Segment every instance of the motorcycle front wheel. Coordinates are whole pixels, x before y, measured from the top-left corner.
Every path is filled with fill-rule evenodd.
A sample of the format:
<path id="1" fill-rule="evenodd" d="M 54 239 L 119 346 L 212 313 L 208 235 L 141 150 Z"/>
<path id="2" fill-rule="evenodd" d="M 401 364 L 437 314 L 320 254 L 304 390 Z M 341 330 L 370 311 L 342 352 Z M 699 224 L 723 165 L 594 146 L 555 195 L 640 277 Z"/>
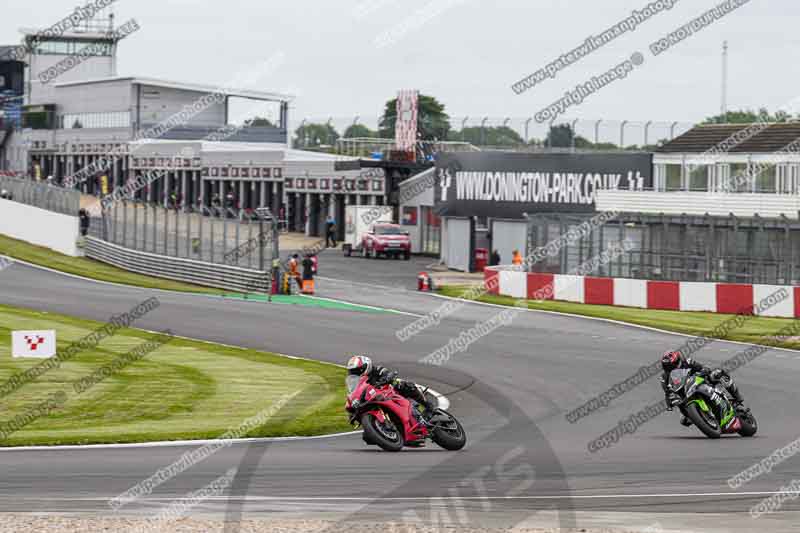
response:
<path id="1" fill-rule="evenodd" d="M 709 438 L 716 439 L 720 438 L 721 434 L 721 428 L 712 415 L 706 413 L 700 410 L 700 409 L 696 403 L 690 403 L 686 408 L 687 417 L 695 424 L 697 428 Z"/>
<path id="2" fill-rule="evenodd" d="M 462 426 L 457 419 L 442 409 L 436 411 L 439 416 L 434 417 L 432 422 L 436 424 L 431 437 L 434 442 L 441 447 L 449 451 L 456 451 L 462 449 L 466 443 L 466 435 Z"/>
<path id="3" fill-rule="evenodd" d="M 370 413 L 365 413 L 360 420 L 364 430 L 365 441 L 370 441 L 386 451 L 396 452 L 401 450 L 403 446 L 403 437 L 401 433 L 390 419 L 386 416 L 386 421 L 382 423 Z"/>

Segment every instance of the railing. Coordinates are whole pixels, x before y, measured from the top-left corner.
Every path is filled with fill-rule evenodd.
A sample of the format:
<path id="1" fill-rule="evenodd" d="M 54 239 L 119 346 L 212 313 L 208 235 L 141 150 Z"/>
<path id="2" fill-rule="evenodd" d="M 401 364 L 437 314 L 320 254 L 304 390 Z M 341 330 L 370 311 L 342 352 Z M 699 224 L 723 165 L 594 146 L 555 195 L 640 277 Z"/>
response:
<path id="1" fill-rule="evenodd" d="M 270 273 L 231 266 L 201 262 L 188 259 L 164 256 L 130 249 L 91 236 L 86 238 L 86 256 L 132 272 L 206 286 L 245 292 L 266 292 L 271 286 Z"/>
<path id="2" fill-rule="evenodd" d="M 75 190 L 69 190 L 33 181 L 0 175 L 0 192 L 5 191 L 6 198 L 22 203 L 50 211 L 73 216 L 78 216 L 80 208 L 80 192 Z"/>
<path id="3" fill-rule="evenodd" d="M 209 127 L 180 125 L 165 132 L 160 138 L 171 140 L 213 140 L 217 139 L 232 142 L 274 143 L 283 144 L 287 142 L 287 131 L 281 128 L 265 126 L 250 126 L 240 127 L 233 125 Z M 140 132 L 157 127 L 158 123 L 144 123 L 140 127 Z"/>

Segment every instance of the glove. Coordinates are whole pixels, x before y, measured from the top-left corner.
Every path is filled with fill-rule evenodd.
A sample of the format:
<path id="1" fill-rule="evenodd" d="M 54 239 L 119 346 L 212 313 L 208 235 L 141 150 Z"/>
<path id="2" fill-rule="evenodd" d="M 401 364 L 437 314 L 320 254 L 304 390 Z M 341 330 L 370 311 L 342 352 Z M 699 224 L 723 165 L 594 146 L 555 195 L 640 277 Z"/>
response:
<path id="1" fill-rule="evenodd" d="M 710 376 L 709 376 L 712 381 L 719 381 L 720 379 L 723 375 L 723 371 L 720 369 L 713 369 L 715 370 L 711 371 Z"/>
<path id="2" fill-rule="evenodd" d="M 387 383 L 392 383 L 396 379 L 398 374 L 396 371 L 392 371 L 384 368 L 380 375 L 380 381 Z"/>

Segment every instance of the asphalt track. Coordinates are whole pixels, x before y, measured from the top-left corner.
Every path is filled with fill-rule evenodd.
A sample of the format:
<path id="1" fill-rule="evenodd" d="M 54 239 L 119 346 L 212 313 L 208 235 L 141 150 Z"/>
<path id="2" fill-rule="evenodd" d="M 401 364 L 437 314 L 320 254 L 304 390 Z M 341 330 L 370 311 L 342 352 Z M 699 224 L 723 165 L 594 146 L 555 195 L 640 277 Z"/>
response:
<path id="1" fill-rule="evenodd" d="M 471 438 L 465 451 L 451 454 L 435 447 L 390 454 L 363 445 L 359 436 L 232 445 L 158 487 L 151 495 L 123 508 L 122 513 L 153 513 L 163 504 L 204 486 L 233 466 L 240 468 L 229 497 L 213 499 L 194 509 L 195 513 L 225 513 L 228 520 L 244 514 L 397 521 L 410 518 L 451 521 L 461 525 L 508 526 L 524 523 L 599 525 L 653 526 L 698 531 L 798 531 L 798 500 L 785 502 L 780 512 L 754 520 L 747 513 L 752 506 L 800 476 L 799 458 L 792 458 L 736 491 L 725 480 L 798 438 L 798 376 L 800 353 L 770 350 L 735 375 L 761 426 L 757 438 L 708 440 L 696 430 L 681 427 L 675 414 L 661 415 L 607 449 L 590 454 L 587 443 L 617 425 L 620 420 L 662 397 L 655 378 L 573 425 L 567 422 L 563 414 L 633 373 L 667 349 L 679 346 L 683 337 L 607 322 L 539 312 L 525 312 L 438 367 L 417 364 L 419 359 L 501 309 L 470 303 L 439 324 L 402 343 L 394 335 L 415 317 L 396 313 L 366 313 L 236 301 L 101 284 L 16 264 L 0 272 L 0 303 L 102 320 L 155 295 L 162 305 L 135 324 L 149 330 L 169 328 L 178 335 L 340 363 L 352 352 L 366 352 L 446 394 Z M 106 502 L 179 457 L 189 446 L 0 451 L 0 512 L 111 513 Z M 445 300 L 405 290 L 322 278 L 318 282 L 320 295 L 422 315 L 440 306 Z M 746 346 L 715 341 L 696 355 L 709 363 L 732 357 Z"/>

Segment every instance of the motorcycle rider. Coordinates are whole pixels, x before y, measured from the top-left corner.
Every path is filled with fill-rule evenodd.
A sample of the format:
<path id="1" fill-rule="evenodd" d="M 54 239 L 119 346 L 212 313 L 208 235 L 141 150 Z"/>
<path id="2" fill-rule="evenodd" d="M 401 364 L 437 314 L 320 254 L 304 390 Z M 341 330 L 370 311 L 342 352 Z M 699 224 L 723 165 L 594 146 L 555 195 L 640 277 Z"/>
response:
<path id="1" fill-rule="evenodd" d="M 371 385 L 378 386 L 385 383 L 391 384 L 396 391 L 405 398 L 415 401 L 419 406 L 418 412 L 424 419 L 428 419 L 433 412 L 435 407 L 425 399 L 425 397 L 415 383 L 397 378 L 398 373 L 386 367 L 374 365 L 371 358 L 365 355 L 357 355 L 350 358 L 347 364 L 348 374 L 356 376 L 368 375 L 368 381 Z"/>
<path id="2" fill-rule="evenodd" d="M 664 371 L 661 380 L 662 388 L 665 394 L 665 399 L 668 411 L 672 411 L 674 406 L 681 401 L 680 396 L 676 393 L 671 391 L 669 387 L 669 376 L 672 371 L 676 369 L 690 369 L 696 373 L 701 373 L 707 375 L 712 384 L 721 383 L 732 396 L 734 407 L 739 408 L 743 405 L 743 399 L 738 388 L 729 374 L 720 368 L 712 369 L 690 358 L 686 357 L 679 351 L 666 351 L 661 358 L 661 364 Z M 687 417 L 683 416 L 680 423 L 685 426 L 690 426 L 691 424 Z"/>

